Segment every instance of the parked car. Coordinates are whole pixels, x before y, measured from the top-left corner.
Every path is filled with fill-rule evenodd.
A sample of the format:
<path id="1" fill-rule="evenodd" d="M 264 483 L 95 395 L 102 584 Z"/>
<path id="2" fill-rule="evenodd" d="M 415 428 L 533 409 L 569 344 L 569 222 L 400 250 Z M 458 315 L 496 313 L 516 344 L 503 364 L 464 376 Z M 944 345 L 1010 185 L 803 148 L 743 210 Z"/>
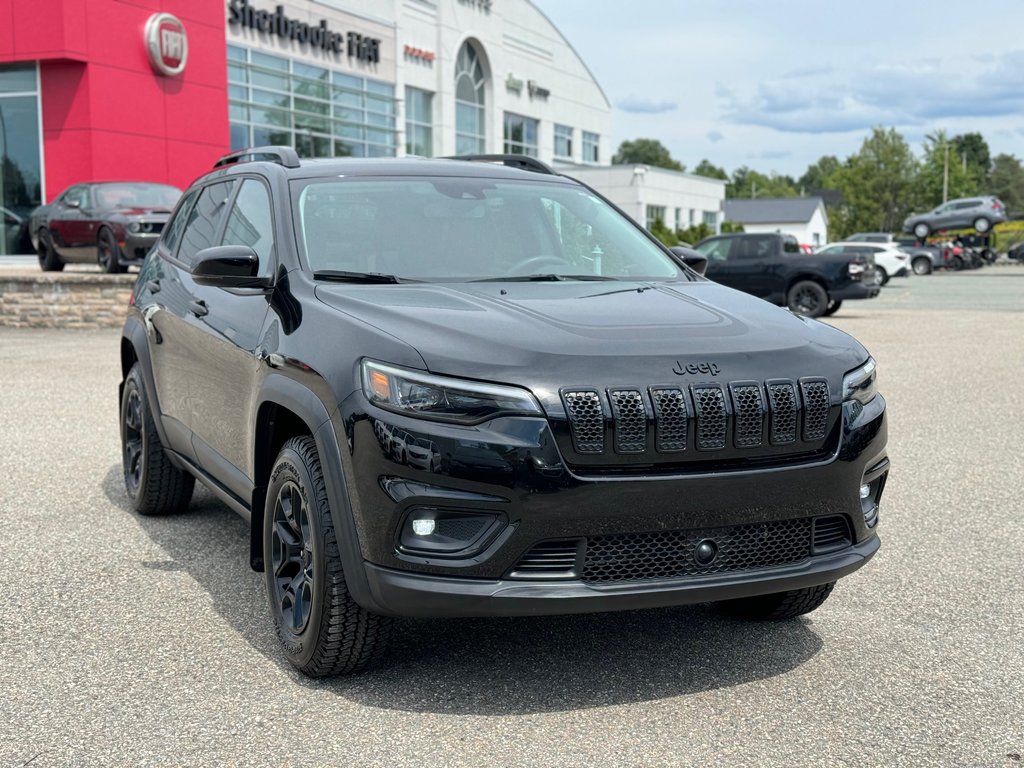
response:
<path id="1" fill-rule="evenodd" d="M 249 522 L 250 563 L 262 571 L 282 654 L 304 674 L 319 676 L 360 670 L 381 655 L 393 616 L 532 616 L 719 602 L 728 613 L 750 619 L 791 619 L 823 604 L 837 580 L 864 565 L 878 549 L 879 502 L 888 476 L 886 404 L 876 389 L 875 361 L 853 337 L 700 277 L 592 189 L 522 155 L 430 160 L 420 158 L 302 160 L 288 147 L 267 147 L 228 154 L 187 190 L 136 280 L 121 341 L 120 431 L 127 498 L 138 514 L 157 515 L 186 510 L 197 478 Z M 408 463 L 397 462 L 391 445 L 401 432 Z"/>
<path id="2" fill-rule="evenodd" d="M 31 214 L 29 227 L 33 246 L 38 255 L 40 266 L 44 271 L 61 271 L 68 262 L 98 263 L 101 268 L 110 273 L 122 272 L 128 265 L 139 264 L 160 235 L 170 213 L 182 191 L 170 185 L 141 182 L 102 182 L 77 184 L 68 188 L 51 203 L 37 208 Z"/>
<path id="3" fill-rule="evenodd" d="M 922 241 L 912 238 L 899 237 L 891 233 L 881 232 L 861 232 L 848 236 L 844 242 L 851 243 L 867 243 L 882 244 L 898 248 L 908 255 L 911 270 L 915 275 L 929 275 L 933 270 L 946 267 L 944 249 L 938 246 L 929 245 Z"/>
<path id="4" fill-rule="evenodd" d="M 998 197 L 986 196 L 951 200 L 927 213 L 910 215 L 905 221 L 903 227 L 904 231 L 911 232 L 917 237 L 922 240 L 933 232 L 955 229 L 973 228 L 980 233 L 986 233 L 996 224 L 1007 221 L 1007 213 L 1004 205 Z"/>
<path id="5" fill-rule="evenodd" d="M 850 255 L 818 252 L 810 255 L 804 254 L 793 235 L 738 233 L 715 236 L 701 241 L 694 249 L 708 260 L 705 276 L 724 285 L 741 290 L 781 306 L 786 306 L 794 313 L 815 317 L 834 314 L 845 300 L 874 298 L 878 293 L 872 256 L 860 250 Z"/>
<path id="6" fill-rule="evenodd" d="M 882 286 L 887 284 L 892 277 L 905 277 L 911 273 L 911 263 L 909 255 L 896 245 L 845 241 L 826 245 L 817 252 L 822 255 L 839 255 L 851 256 L 859 253 L 872 255 L 874 259 L 876 284 Z"/>

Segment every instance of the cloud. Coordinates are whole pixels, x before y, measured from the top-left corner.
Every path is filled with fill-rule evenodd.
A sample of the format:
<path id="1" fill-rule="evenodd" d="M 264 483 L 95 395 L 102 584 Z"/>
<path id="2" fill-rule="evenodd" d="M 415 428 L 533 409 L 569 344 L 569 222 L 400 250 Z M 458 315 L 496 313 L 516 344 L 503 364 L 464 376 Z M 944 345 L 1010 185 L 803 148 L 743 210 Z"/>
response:
<path id="1" fill-rule="evenodd" d="M 717 130 L 711 130 L 706 134 L 706 138 L 713 143 L 721 142 L 724 138 L 724 134 Z"/>
<path id="2" fill-rule="evenodd" d="M 792 156 L 792 152 L 788 150 L 766 150 L 757 154 L 756 157 L 760 159 L 772 160 L 773 159 L 784 159 Z"/>
<path id="3" fill-rule="evenodd" d="M 829 74 L 833 72 L 834 68 L 830 66 L 807 66 L 805 67 L 799 67 L 781 75 L 781 79 L 798 79 Z"/>
<path id="4" fill-rule="evenodd" d="M 673 111 L 678 108 L 678 102 L 666 101 L 654 101 L 650 99 L 630 95 L 625 98 L 621 99 L 616 103 L 616 107 L 626 112 L 648 114 L 659 114 Z"/>
<path id="5" fill-rule="evenodd" d="M 865 130 L 877 125 L 922 126 L 949 119 L 1013 116 L 1024 112 L 1024 92 L 1015 73 L 1024 70 L 1024 50 L 995 56 L 983 66 L 970 67 L 961 62 L 925 60 L 905 64 L 883 63 L 851 73 L 845 82 L 838 82 L 826 72 L 802 71 L 799 84 L 787 76 L 761 82 L 752 93 L 740 95 L 723 86 L 716 88 L 725 119 L 733 123 L 764 127 L 787 133 L 839 133 Z"/>

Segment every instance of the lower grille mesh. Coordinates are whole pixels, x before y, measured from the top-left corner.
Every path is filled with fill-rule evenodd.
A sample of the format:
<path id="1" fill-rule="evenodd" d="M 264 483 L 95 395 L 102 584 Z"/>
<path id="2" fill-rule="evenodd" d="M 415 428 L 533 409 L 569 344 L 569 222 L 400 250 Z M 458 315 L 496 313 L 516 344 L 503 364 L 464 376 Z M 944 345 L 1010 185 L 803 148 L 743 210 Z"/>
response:
<path id="1" fill-rule="evenodd" d="M 581 577 L 584 582 L 607 584 L 628 581 L 641 581 L 720 573 L 774 566 L 799 562 L 811 555 L 813 517 L 702 530 L 668 531 L 591 537 L 587 539 L 585 559 Z M 697 545 L 704 541 L 712 541 L 718 552 L 711 564 L 699 565 L 694 556 Z"/>

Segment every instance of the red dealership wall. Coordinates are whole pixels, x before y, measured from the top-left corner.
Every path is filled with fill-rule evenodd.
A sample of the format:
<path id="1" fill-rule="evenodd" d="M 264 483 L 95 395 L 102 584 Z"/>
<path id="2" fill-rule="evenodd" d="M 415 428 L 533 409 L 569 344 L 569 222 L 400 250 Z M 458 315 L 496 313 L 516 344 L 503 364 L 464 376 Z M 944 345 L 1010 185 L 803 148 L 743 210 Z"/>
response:
<path id="1" fill-rule="evenodd" d="M 132 179 L 171 183 L 183 188 L 229 149 L 228 102 L 226 76 L 226 17 L 224 4 L 207 0 L 0 0 L 0 63 L 39 61 L 46 198 L 52 199 L 68 185 L 85 180 Z M 188 61 L 183 74 L 167 78 L 151 69 L 145 48 L 144 27 L 150 15 L 161 12 L 173 13 L 185 25 L 188 41 Z"/>

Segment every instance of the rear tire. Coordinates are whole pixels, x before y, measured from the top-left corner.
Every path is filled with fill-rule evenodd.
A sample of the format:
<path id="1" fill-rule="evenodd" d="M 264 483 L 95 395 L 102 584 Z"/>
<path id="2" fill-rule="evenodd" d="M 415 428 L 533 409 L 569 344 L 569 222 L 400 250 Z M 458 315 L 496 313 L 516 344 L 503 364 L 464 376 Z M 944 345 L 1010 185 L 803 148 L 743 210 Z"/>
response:
<path id="1" fill-rule="evenodd" d="M 146 395 L 139 363 L 135 363 L 125 380 L 120 411 L 120 427 L 122 446 L 122 461 L 126 490 L 135 513 L 146 516 L 168 515 L 184 511 L 190 502 L 195 481 L 193 476 L 175 467 L 171 462 L 160 441 Z"/>
<path id="2" fill-rule="evenodd" d="M 804 280 L 796 283 L 790 288 L 787 294 L 787 305 L 792 313 L 814 318 L 822 316 L 827 310 L 829 300 L 827 292 L 823 286 L 812 280 Z"/>
<path id="3" fill-rule="evenodd" d="M 828 305 L 824 313 L 824 316 L 832 316 L 838 311 L 842 304 L 842 300 L 831 300 Z"/>
<path id="4" fill-rule="evenodd" d="M 980 217 L 974 221 L 973 226 L 976 231 L 980 233 L 984 233 L 989 231 L 991 227 L 991 222 L 987 219 L 983 217 Z"/>
<path id="5" fill-rule="evenodd" d="M 913 229 L 914 235 L 920 240 L 927 238 L 931 231 L 929 225 L 922 222 L 915 225 Z"/>
<path id="6" fill-rule="evenodd" d="M 879 286 L 884 286 L 890 281 L 890 277 L 884 268 L 876 265 L 875 270 L 875 284 Z"/>
<path id="7" fill-rule="evenodd" d="M 962 257 L 958 255 L 955 255 L 951 258 L 950 263 L 953 270 L 959 271 L 965 269 L 965 263 Z"/>
<path id="8" fill-rule="evenodd" d="M 305 675 L 319 677 L 359 672 L 378 660 L 384 651 L 391 631 L 391 618 L 369 612 L 356 603 L 347 587 L 320 461 L 313 438 L 306 436 L 289 439 L 279 453 L 272 470 L 266 498 L 263 547 L 267 591 L 276 632 L 289 662 Z"/>
<path id="9" fill-rule="evenodd" d="M 51 236 L 48 230 L 44 228 L 39 231 L 38 238 L 37 254 L 41 270 L 45 272 L 58 272 L 64 269 L 65 263 L 57 253 L 53 245 Z"/>
<path id="10" fill-rule="evenodd" d="M 932 271 L 932 265 L 930 259 L 923 257 L 918 257 L 913 260 L 912 265 L 912 270 L 915 275 L 929 275 Z"/>
<path id="11" fill-rule="evenodd" d="M 836 582 L 795 590 L 721 602 L 719 606 L 723 612 L 736 618 L 759 621 L 791 619 L 810 612 L 821 606 L 832 592 Z"/>

